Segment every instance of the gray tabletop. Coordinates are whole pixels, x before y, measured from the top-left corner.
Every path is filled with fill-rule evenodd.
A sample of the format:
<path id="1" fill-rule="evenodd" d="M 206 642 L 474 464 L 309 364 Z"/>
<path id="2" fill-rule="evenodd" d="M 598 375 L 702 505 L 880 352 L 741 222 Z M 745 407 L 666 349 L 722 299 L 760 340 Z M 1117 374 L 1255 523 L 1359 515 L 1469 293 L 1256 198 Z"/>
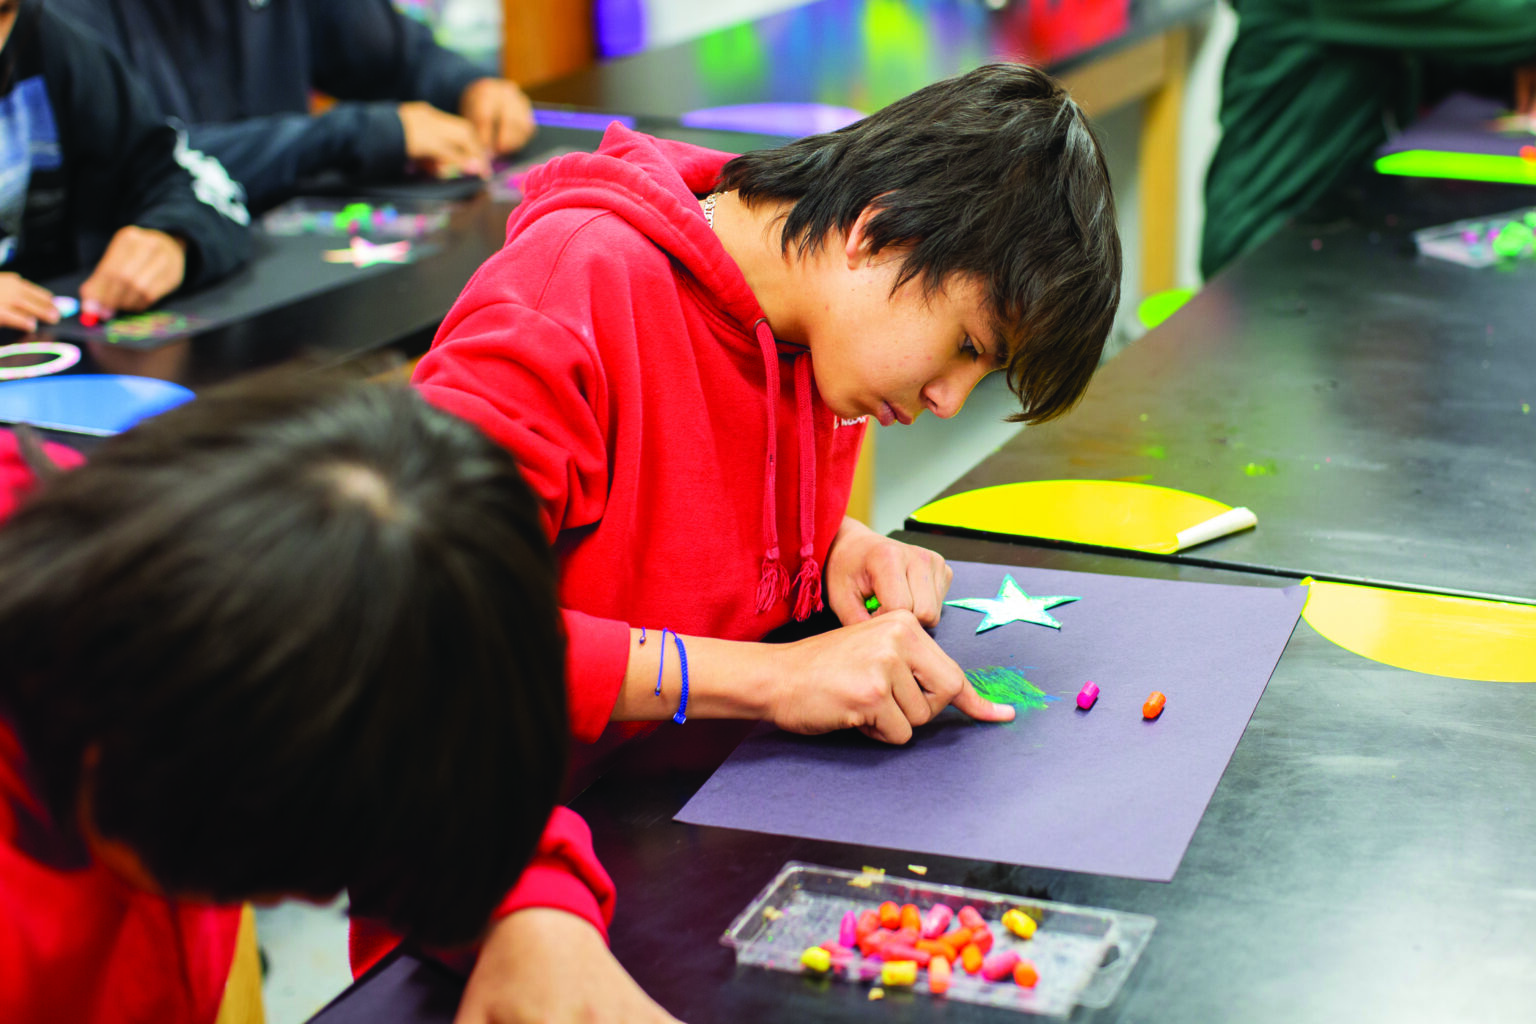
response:
<path id="1" fill-rule="evenodd" d="M 1532 327 L 1536 264 L 1478 270 L 1413 255 L 1403 249 L 1403 233 L 1356 223 L 1288 228 L 1209 283 L 1184 309 L 1101 368 L 1081 406 L 1058 422 L 1024 430 L 953 483 L 944 494 L 1000 483 L 1059 478 L 1131 479 L 1192 492 L 1255 511 L 1259 527 L 1178 555 L 1188 562 L 1536 601 L 1536 334 Z"/>

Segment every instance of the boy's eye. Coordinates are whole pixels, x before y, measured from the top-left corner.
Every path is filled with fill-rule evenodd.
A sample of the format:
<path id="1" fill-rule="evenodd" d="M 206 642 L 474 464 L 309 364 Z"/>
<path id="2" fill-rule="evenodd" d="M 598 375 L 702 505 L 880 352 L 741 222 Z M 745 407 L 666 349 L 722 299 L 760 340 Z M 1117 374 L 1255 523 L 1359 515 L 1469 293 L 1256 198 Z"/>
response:
<path id="1" fill-rule="evenodd" d="M 961 351 L 970 355 L 973 361 L 980 359 L 983 354 L 975 343 L 969 336 L 965 336 L 962 343 Z"/>

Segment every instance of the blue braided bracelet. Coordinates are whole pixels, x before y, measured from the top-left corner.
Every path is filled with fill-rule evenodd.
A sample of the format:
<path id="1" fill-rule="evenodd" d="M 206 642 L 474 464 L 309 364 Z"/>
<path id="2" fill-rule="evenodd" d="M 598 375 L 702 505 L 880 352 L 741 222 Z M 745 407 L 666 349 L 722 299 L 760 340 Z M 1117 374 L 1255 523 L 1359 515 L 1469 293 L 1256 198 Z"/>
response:
<path id="1" fill-rule="evenodd" d="M 673 718 L 674 722 L 680 725 L 685 723 L 689 689 L 688 665 L 687 661 L 686 650 L 679 635 L 673 632 L 673 638 L 676 645 L 681 667 L 681 693 L 678 709 Z"/>

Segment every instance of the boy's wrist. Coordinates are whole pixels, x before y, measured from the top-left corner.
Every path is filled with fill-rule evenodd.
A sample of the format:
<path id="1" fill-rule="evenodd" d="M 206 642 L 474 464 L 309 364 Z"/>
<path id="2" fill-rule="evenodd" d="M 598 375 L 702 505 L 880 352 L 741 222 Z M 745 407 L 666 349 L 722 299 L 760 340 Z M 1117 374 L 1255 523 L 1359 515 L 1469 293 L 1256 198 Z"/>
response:
<path id="1" fill-rule="evenodd" d="M 772 696 L 777 683 L 775 645 L 704 638 L 684 638 L 688 645 L 691 667 L 689 715 L 697 718 L 766 719 L 773 705 Z"/>

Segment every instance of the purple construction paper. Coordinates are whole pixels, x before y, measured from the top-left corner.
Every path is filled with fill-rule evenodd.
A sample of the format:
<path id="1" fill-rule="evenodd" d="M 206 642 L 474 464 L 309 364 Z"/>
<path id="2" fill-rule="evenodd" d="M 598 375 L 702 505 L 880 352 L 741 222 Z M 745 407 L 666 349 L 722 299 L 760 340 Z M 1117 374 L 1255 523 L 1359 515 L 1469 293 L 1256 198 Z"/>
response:
<path id="1" fill-rule="evenodd" d="M 1501 133 L 1490 123 L 1510 112 L 1508 105 L 1495 100 L 1464 93 L 1454 93 L 1378 149 L 1377 156 L 1415 150 L 1426 150 L 1508 156 L 1518 156 L 1522 146 L 1536 144 L 1536 137 L 1528 133 Z"/>
<path id="2" fill-rule="evenodd" d="M 884 745 L 851 731 L 813 738 L 764 727 L 750 734 L 675 817 L 685 822 L 925 853 L 1158 881 L 1170 881 L 1300 615 L 1307 589 L 1231 586 L 954 562 L 950 598 L 993 597 L 1007 573 L 1029 594 L 1079 595 L 1082 600 L 1053 609 L 1061 630 L 1016 622 L 976 635 L 979 613 L 947 607 L 933 635 L 963 669 L 1012 666 L 1055 700 L 1006 724 L 979 724 L 949 708 L 902 747 Z M 1166 709 L 1156 721 L 1143 721 L 1140 707 L 1154 689 L 1167 695 Z M 1097 704 L 1086 713 L 1075 706 L 1075 695 L 1090 679 L 1102 689 Z"/>

